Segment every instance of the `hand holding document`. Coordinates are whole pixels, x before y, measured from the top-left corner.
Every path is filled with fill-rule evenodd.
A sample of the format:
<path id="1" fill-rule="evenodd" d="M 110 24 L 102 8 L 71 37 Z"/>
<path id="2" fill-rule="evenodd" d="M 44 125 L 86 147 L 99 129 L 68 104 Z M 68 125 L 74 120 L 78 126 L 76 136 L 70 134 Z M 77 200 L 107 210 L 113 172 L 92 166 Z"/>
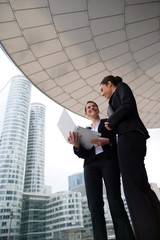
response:
<path id="1" fill-rule="evenodd" d="M 91 143 L 91 139 L 98 139 L 101 135 L 101 133 L 93 131 L 89 129 L 78 126 L 77 127 L 73 121 L 70 116 L 64 108 L 61 114 L 60 118 L 57 125 L 62 134 L 67 142 L 69 143 L 68 140 L 69 132 L 77 132 L 80 137 L 81 135 L 80 142 L 81 144 L 84 148 L 89 149 L 94 145 Z"/>

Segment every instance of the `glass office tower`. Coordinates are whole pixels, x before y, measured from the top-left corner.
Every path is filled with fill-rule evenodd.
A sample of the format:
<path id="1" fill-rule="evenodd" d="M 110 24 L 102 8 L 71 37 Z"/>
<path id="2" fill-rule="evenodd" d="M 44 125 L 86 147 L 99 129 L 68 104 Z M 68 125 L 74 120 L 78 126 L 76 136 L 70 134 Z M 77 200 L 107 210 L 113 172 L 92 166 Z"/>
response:
<path id="1" fill-rule="evenodd" d="M 5 240 L 10 239 L 19 239 L 20 228 L 21 218 L 22 200 L 24 184 L 24 176 L 26 160 L 27 142 L 28 137 L 29 115 L 30 104 L 31 88 L 31 83 L 23 76 L 18 75 L 12 78 L 5 112 L 4 121 L 3 127 L 1 135 L 0 154 L 0 233 L 1 239 Z"/>
<path id="2" fill-rule="evenodd" d="M 26 170 L 25 175 L 24 192 L 33 193 L 44 193 L 44 172 L 45 150 L 45 106 L 39 103 L 33 103 L 32 105 L 31 103 L 30 120 L 29 124 L 28 145 L 27 151 Z"/>
<path id="3" fill-rule="evenodd" d="M 68 178 L 68 182 L 69 190 L 71 190 L 76 187 L 82 184 L 84 184 L 84 177 L 83 173 L 76 173 L 74 174 L 69 176 Z"/>

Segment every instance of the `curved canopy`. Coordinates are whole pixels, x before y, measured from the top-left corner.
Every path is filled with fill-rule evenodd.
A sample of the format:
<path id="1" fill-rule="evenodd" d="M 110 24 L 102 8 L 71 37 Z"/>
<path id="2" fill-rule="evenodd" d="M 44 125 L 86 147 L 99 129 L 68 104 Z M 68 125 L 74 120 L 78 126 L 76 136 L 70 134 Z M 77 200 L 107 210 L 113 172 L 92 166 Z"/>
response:
<path id="1" fill-rule="evenodd" d="M 130 86 L 133 91 L 136 98 L 140 115 L 147 128 L 160 128 L 160 0 L 153 0 L 61 0 L 0 0 L 0 38 L 1 44 L 13 61 L 29 80 L 46 95 L 54 101 L 68 109 L 80 115 L 84 115 L 84 105 L 87 100 L 94 100 L 99 106 L 102 117 L 106 117 L 107 102 L 105 98 L 101 96 L 99 85 L 104 76 L 112 74 L 121 76 L 126 83 Z"/>

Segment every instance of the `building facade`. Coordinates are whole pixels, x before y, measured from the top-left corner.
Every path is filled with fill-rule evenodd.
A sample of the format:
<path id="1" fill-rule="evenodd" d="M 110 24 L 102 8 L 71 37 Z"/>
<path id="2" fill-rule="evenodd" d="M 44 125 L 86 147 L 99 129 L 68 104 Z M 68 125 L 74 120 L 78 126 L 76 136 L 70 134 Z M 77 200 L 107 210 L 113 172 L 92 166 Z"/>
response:
<path id="1" fill-rule="evenodd" d="M 32 105 L 31 103 L 30 118 L 29 124 L 28 143 L 27 149 L 26 168 L 25 175 L 24 188 L 24 192 L 35 193 L 44 193 L 44 172 L 45 150 L 45 106 L 39 103 L 33 103 Z"/>
<path id="2" fill-rule="evenodd" d="M 24 193 L 23 198 L 22 210 L 21 227 L 21 234 L 19 239 L 22 240 L 46 240 L 46 233 L 47 235 L 46 228 L 46 211 L 47 211 L 46 207 L 49 196 L 38 193 L 39 194 Z"/>
<path id="3" fill-rule="evenodd" d="M 68 178 L 68 188 L 70 192 L 73 188 L 74 188 L 82 184 L 84 184 L 84 177 L 83 173 L 75 173 L 77 174 L 70 175 Z"/>
<path id="4" fill-rule="evenodd" d="M 10 238 L 13 239 L 19 239 L 21 220 L 22 199 L 23 195 L 24 180 L 24 176 L 26 160 L 27 143 L 28 137 L 29 115 L 30 104 L 31 88 L 31 84 L 25 77 L 21 76 L 16 76 L 11 79 L 11 83 L 5 112 L 4 119 L 3 128 L 1 133 L 0 156 L 0 232 L 1 240 L 5 240 Z"/>
<path id="5" fill-rule="evenodd" d="M 46 230 L 47 234 L 46 236 L 46 240 L 61 240 L 59 239 L 66 240 L 77 240 L 81 239 L 81 234 L 80 229 L 84 228 L 83 223 L 83 217 L 82 208 L 81 193 L 77 192 L 63 191 L 65 192 L 60 192 L 52 194 L 48 200 L 46 207 L 47 208 L 46 215 Z"/>

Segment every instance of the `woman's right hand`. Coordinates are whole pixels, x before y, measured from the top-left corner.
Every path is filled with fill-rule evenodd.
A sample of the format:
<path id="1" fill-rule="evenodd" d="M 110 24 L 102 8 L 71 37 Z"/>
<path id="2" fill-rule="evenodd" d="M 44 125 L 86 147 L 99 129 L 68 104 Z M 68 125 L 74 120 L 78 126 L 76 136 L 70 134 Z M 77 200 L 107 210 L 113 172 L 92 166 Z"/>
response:
<path id="1" fill-rule="evenodd" d="M 71 133 L 70 131 L 69 134 L 68 141 L 72 144 L 73 144 L 76 149 L 79 149 L 80 147 L 80 141 L 81 135 L 80 137 L 76 131 L 76 133 L 74 132 Z"/>

